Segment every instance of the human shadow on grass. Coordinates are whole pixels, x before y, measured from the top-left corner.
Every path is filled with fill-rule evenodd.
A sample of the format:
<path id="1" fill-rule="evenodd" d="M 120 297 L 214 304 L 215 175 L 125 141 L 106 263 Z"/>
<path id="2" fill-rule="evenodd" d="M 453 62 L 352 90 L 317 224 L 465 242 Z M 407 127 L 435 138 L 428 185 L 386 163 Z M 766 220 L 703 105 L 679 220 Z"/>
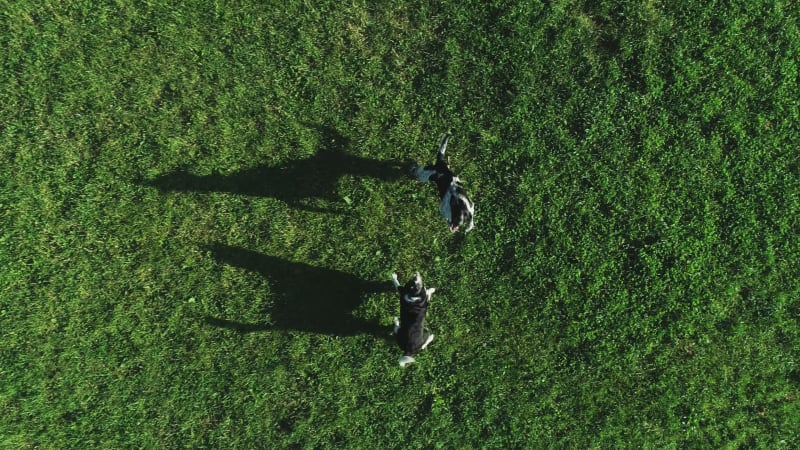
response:
<path id="1" fill-rule="evenodd" d="M 405 162 L 394 160 L 380 160 L 357 156 L 347 153 L 351 141 L 332 128 L 324 126 L 313 126 L 321 135 L 322 146 L 314 155 L 299 159 L 294 159 L 278 166 L 261 166 L 227 175 L 215 174 L 200 176 L 181 170 L 159 176 L 151 180 L 144 181 L 143 184 L 155 187 L 164 192 L 183 191 L 206 192 L 224 192 L 254 196 L 275 198 L 295 208 L 316 211 L 329 212 L 333 209 L 316 206 L 314 202 L 323 201 L 333 205 L 339 200 L 335 193 L 338 180 L 344 176 L 368 177 L 389 181 L 397 180 L 404 176 L 403 169 Z"/>
<path id="2" fill-rule="evenodd" d="M 366 294 L 384 291 L 389 292 L 390 286 L 388 282 L 368 281 L 342 271 L 312 266 L 304 263 L 294 262 L 245 249 L 221 244 L 213 244 L 207 248 L 218 262 L 256 272 L 268 279 L 275 298 L 274 305 L 269 313 L 271 323 L 240 323 L 216 317 L 205 317 L 205 323 L 243 333 L 272 330 L 289 330 L 340 336 L 350 336 L 362 334 L 386 335 L 389 329 L 377 323 L 353 317 L 353 313 L 360 305 Z"/>

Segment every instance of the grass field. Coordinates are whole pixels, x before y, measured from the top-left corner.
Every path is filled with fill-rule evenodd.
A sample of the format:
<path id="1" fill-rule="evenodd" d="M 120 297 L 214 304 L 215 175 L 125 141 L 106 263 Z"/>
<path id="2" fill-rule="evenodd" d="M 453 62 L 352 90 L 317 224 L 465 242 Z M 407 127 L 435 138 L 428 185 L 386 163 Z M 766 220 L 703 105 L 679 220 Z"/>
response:
<path id="1" fill-rule="evenodd" d="M 800 52 L 800 8 L 796 1 L 552 1 L 202 2 L 178 7 L 175 2 L 37 1 L 2 2 L 0 72 L 0 448 L 755 448 L 800 448 Z M 400 351 L 387 335 L 397 304 L 387 280 L 394 269 L 404 278 L 417 269 L 436 290 L 428 318 L 436 341 L 405 370 L 396 366 Z M 476 200 L 476 230 L 452 236 L 438 213 L 434 189 L 403 176 L 407 161 L 431 162 L 440 134 L 452 129 L 448 158 Z"/>

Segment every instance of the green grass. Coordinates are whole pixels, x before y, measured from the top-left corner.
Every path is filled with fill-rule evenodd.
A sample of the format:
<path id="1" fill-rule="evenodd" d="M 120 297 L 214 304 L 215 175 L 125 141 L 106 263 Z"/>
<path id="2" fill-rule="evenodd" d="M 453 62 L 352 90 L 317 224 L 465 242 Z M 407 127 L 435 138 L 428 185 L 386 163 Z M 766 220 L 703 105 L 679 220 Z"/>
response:
<path id="1" fill-rule="evenodd" d="M 794 2 L 609 1 L 497 2 L 211 2 L 183 7 L 163 2 L 25 2 L 4 3 L 0 41 L 0 448 L 797 448 L 800 444 L 800 222 L 800 105 L 797 92 L 800 7 Z M 437 291 L 428 317 L 437 339 L 413 367 L 397 368 L 398 348 L 374 327 L 388 327 L 398 305 L 390 289 L 375 291 L 370 281 L 386 281 L 394 269 L 403 277 L 418 269 Z M 401 176 L 405 160 L 431 161 L 440 133 L 452 129 L 449 160 L 477 200 L 476 229 L 468 235 L 451 235 L 437 213 L 434 189 Z M 320 318 L 345 313 L 353 320 L 329 329 Z"/>

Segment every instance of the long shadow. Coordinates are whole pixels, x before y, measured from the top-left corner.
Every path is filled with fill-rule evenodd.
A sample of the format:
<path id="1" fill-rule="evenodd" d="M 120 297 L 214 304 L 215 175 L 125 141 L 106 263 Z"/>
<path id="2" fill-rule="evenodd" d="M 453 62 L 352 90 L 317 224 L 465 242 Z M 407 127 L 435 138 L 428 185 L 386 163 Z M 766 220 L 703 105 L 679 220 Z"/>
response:
<path id="1" fill-rule="evenodd" d="M 143 181 L 143 184 L 155 187 L 164 192 L 176 191 L 221 192 L 276 198 L 295 208 L 319 211 L 325 209 L 314 205 L 314 200 L 322 200 L 332 204 L 338 200 L 335 192 L 338 179 L 346 175 L 375 178 L 390 181 L 404 177 L 403 162 L 395 160 L 377 160 L 348 154 L 347 150 L 350 146 L 349 140 L 330 127 L 322 126 L 314 126 L 321 135 L 323 146 L 313 156 L 290 161 L 280 166 L 262 166 L 228 175 L 216 174 L 201 176 L 181 170 L 159 176 L 151 180 Z"/>
<path id="2" fill-rule="evenodd" d="M 259 273 L 268 279 L 275 296 L 275 303 L 269 314 L 271 323 L 260 323 L 252 324 L 235 322 L 220 318 L 205 317 L 206 323 L 244 333 L 269 330 L 292 330 L 340 336 L 350 336 L 362 334 L 386 335 L 388 329 L 372 322 L 356 318 L 352 314 L 361 303 L 365 294 L 391 290 L 388 282 L 367 281 L 346 272 L 316 267 L 304 263 L 294 262 L 241 248 L 218 244 L 214 244 L 208 247 L 216 261 Z"/>

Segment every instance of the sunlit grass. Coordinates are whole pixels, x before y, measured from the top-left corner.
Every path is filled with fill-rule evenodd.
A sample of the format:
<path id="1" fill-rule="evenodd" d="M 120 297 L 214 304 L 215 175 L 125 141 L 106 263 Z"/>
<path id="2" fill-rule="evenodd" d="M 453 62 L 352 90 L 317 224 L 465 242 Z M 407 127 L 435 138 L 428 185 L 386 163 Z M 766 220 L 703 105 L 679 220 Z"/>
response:
<path id="1" fill-rule="evenodd" d="M 6 6 L 0 30 L 0 276 L 0 430 L 0 447 L 9 448 L 319 448 L 740 447 L 797 448 L 800 316 L 797 236 L 800 186 L 797 84 L 798 13 L 796 3 L 718 5 L 696 2 L 560 2 L 491 6 L 485 2 L 220 3 L 206 5 L 41 3 L 22 1 Z M 437 290 L 428 317 L 437 339 L 413 367 L 397 368 L 398 349 L 387 335 L 396 307 L 393 291 L 370 289 L 396 270 L 403 276 L 418 269 Z M 477 201 L 476 229 L 468 235 L 451 235 L 436 210 L 435 190 L 403 176 L 408 161 L 431 162 L 439 134 L 450 129 L 449 160 Z M 345 327 L 324 326 L 320 314 L 346 318 Z"/>

